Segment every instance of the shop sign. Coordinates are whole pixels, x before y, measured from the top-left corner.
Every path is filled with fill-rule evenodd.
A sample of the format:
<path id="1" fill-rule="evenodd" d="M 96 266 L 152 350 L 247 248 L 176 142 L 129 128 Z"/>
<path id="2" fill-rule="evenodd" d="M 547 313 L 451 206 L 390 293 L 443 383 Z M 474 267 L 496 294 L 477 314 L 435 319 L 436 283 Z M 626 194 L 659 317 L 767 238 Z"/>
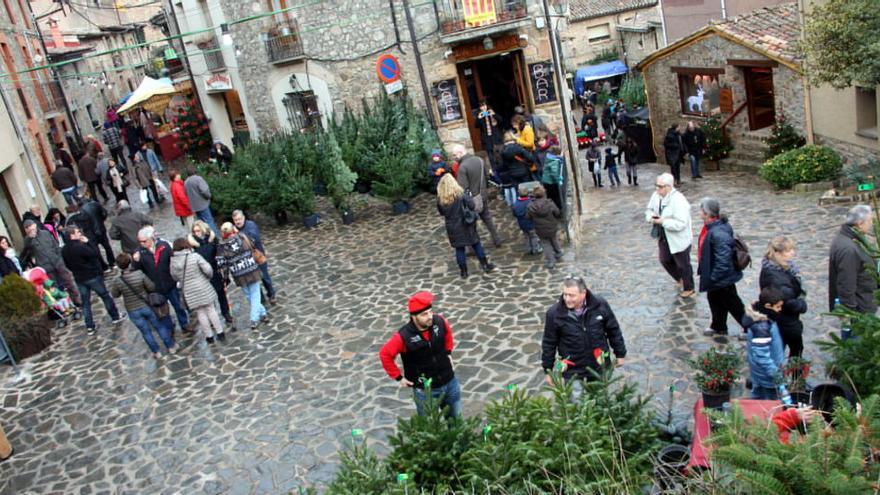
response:
<path id="1" fill-rule="evenodd" d="M 462 119 L 462 115 L 461 104 L 456 84 L 455 79 L 440 80 L 433 85 L 437 108 L 441 123 L 445 123 Z"/>
<path id="2" fill-rule="evenodd" d="M 213 75 L 204 81 L 207 93 L 222 92 L 229 91 L 233 89 L 231 78 L 227 75 L 218 73 Z"/>
<path id="3" fill-rule="evenodd" d="M 535 105 L 539 105 L 556 101 L 557 99 L 552 69 L 552 65 L 550 61 L 528 64 L 528 71 Z"/>

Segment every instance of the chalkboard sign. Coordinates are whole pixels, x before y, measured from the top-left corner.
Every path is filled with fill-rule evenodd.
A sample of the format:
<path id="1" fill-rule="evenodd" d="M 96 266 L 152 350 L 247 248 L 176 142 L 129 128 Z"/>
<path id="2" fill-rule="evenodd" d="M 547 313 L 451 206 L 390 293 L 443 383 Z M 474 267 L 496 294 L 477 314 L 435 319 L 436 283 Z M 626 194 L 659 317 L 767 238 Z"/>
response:
<path id="1" fill-rule="evenodd" d="M 459 98 L 457 86 L 454 79 L 448 79 L 436 82 L 433 86 L 437 105 L 437 108 L 441 123 L 445 123 L 462 119 L 461 103 Z"/>
<path id="2" fill-rule="evenodd" d="M 539 105 L 555 101 L 557 98 L 552 69 L 552 65 L 550 61 L 545 61 L 527 65 L 531 83 L 533 96 L 535 105 Z"/>

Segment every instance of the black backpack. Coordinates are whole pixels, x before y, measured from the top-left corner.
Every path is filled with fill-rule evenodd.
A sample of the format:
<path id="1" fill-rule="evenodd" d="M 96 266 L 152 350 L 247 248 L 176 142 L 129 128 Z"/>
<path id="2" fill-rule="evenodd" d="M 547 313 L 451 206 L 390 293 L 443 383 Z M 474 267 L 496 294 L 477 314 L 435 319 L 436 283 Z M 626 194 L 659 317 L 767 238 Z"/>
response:
<path id="1" fill-rule="evenodd" d="M 738 271 L 743 271 L 751 265 L 751 259 L 748 246 L 738 237 L 734 237 L 734 247 L 733 251 L 734 259 L 734 265 Z"/>

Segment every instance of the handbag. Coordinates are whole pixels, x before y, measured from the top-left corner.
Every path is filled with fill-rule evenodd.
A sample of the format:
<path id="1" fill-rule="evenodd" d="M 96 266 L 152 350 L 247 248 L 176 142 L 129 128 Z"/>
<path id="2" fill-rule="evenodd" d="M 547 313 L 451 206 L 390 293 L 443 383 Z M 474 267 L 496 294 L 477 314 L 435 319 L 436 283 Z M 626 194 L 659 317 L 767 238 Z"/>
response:
<path id="1" fill-rule="evenodd" d="M 255 247 L 252 250 L 253 256 L 255 261 L 258 265 L 262 265 L 266 263 L 267 262 L 267 258 L 263 252 Z"/>
<path id="2" fill-rule="evenodd" d="M 474 207 L 472 211 L 478 215 L 483 211 L 484 206 L 482 194 L 482 190 L 485 186 L 484 163 L 480 160 L 481 165 L 480 178 L 480 192 L 474 196 L 471 192 L 471 196 L 474 203 Z"/>
<path id="3" fill-rule="evenodd" d="M 188 260 L 189 254 L 185 254 L 185 259 L 183 273 L 182 278 L 180 282 L 180 288 L 179 290 L 181 302 L 183 306 L 186 311 L 191 311 L 186 301 L 184 289 L 185 285 L 186 275 L 186 271 Z"/>
<path id="4" fill-rule="evenodd" d="M 168 189 L 160 179 L 156 178 L 154 178 L 154 182 L 157 188 L 157 190 L 161 193 L 166 194 L 170 193 Z"/>
<path id="5" fill-rule="evenodd" d="M 467 225 L 473 225 L 477 220 L 478 214 L 466 204 L 463 196 L 461 199 L 462 216 L 463 222 Z"/>
<path id="6" fill-rule="evenodd" d="M 163 295 L 159 293 L 153 292 L 148 293 L 146 299 L 125 280 L 122 274 L 120 274 L 119 279 L 133 292 L 134 292 L 139 299 L 150 307 L 154 312 L 158 312 L 158 309 L 164 307 L 167 303 L 167 298 Z"/>

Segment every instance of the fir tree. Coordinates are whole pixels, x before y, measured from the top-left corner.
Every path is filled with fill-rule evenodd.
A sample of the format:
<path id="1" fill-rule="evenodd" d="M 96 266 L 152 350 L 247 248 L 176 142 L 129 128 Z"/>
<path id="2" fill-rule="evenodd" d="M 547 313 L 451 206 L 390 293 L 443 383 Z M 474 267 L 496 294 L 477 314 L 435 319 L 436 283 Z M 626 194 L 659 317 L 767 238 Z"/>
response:
<path id="1" fill-rule="evenodd" d="M 720 119 L 716 116 L 712 116 L 703 124 L 702 129 L 706 138 L 706 150 L 704 156 L 707 160 L 714 161 L 720 160 L 727 157 L 733 148 L 730 144 L 721 125 Z"/>
<path id="2" fill-rule="evenodd" d="M 771 130 L 771 135 L 763 140 L 767 147 L 764 154 L 765 161 L 770 159 L 786 151 L 804 146 L 806 142 L 805 138 L 799 134 L 795 129 L 788 121 L 783 113 L 779 112 L 776 117 L 776 121 Z"/>

